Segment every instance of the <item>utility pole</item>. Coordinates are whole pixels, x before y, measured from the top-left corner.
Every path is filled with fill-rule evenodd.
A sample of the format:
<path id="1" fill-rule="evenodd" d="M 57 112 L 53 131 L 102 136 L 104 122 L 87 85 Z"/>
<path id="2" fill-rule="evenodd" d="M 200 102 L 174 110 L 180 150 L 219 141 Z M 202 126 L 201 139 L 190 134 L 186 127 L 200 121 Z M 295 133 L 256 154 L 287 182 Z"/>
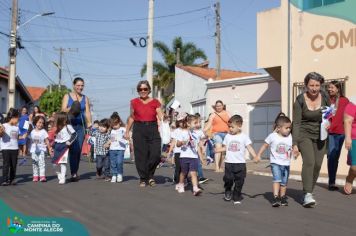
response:
<path id="1" fill-rule="evenodd" d="M 154 8 L 154 0 L 148 0 L 149 2 L 148 22 L 148 26 L 147 45 L 147 70 L 146 72 L 147 76 L 147 80 L 152 87 L 153 85 L 153 28 Z"/>
<path id="2" fill-rule="evenodd" d="M 8 77 L 9 75 L 8 88 L 8 109 L 16 107 L 15 106 L 15 102 L 16 80 L 16 61 L 17 35 L 17 31 L 18 9 L 18 0 L 13 0 L 12 3 L 12 14 L 11 27 L 10 38 L 9 59 L 10 57 L 9 64 L 9 72 Z"/>
<path id="3" fill-rule="evenodd" d="M 55 63 L 54 63 L 58 69 L 59 71 L 58 83 L 58 87 L 59 91 L 61 89 L 62 77 L 62 68 L 63 68 L 62 64 L 63 52 L 67 51 L 72 52 L 78 52 L 78 48 L 72 49 L 74 48 L 70 48 L 66 49 L 61 47 L 59 48 L 54 48 L 54 50 L 59 51 L 59 64 Z"/>
<path id="4" fill-rule="evenodd" d="M 216 31 L 215 35 L 216 49 L 216 78 L 214 79 L 219 80 L 221 77 L 221 36 L 220 17 L 220 1 L 218 0 L 217 1 L 215 5 L 216 21 Z"/>

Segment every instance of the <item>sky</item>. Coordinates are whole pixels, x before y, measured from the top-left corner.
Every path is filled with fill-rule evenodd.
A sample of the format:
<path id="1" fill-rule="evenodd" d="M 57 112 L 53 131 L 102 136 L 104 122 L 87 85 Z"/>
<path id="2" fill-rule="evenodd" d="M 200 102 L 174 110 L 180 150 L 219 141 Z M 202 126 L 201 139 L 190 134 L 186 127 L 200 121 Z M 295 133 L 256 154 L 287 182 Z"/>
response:
<path id="1" fill-rule="evenodd" d="M 136 47 L 130 42 L 129 37 L 136 40 L 147 35 L 148 0 L 34 0 L 18 0 L 20 11 L 18 35 L 22 37 L 22 43 L 25 49 L 19 50 L 17 55 L 17 73 L 26 86 L 36 86 L 45 87 L 52 83 L 58 83 L 58 68 L 52 63 L 60 61 L 58 48 L 64 47 L 62 83 L 71 88 L 71 78 L 79 76 L 85 79 L 85 88 L 84 92 L 90 99 L 93 104 L 94 119 L 109 117 L 113 111 L 117 111 L 123 117 L 127 117 L 129 112 L 129 100 L 136 96 L 135 87 L 138 81 L 145 79 L 140 77 L 141 66 L 146 62 L 146 48 Z M 193 42 L 206 53 L 211 67 L 215 67 L 215 19 L 214 0 L 155 0 L 154 13 L 154 41 L 162 41 L 170 47 L 173 38 L 179 36 L 186 42 Z M 221 63 L 223 69 L 246 71 L 252 72 L 259 71 L 256 64 L 256 14 L 261 11 L 280 6 L 280 0 L 221 0 Z M 0 0 L 0 33 L 10 33 L 11 0 Z M 8 55 L 9 39 L 5 36 L 0 34 L 0 66 L 8 66 Z M 56 12 L 51 16 L 37 17 L 26 25 L 20 26 L 37 13 Z M 154 51 L 154 60 L 161 61 L 160 55 Z"/>

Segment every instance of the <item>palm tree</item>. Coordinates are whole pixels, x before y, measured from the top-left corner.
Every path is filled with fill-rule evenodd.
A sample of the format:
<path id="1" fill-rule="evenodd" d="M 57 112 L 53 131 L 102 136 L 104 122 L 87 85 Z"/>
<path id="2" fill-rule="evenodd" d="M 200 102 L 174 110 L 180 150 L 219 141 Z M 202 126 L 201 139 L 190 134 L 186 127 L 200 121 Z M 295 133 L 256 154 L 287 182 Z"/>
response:
<path id="1" fill-rule="evenodd" d="M 180 50 L 180 55 L 179 60 L 181 64 L 186 65 L 194 65 L 197 60 L 200 59 L 206 60 L 207 58 L 203 50 L 199 49 L 195 44 L 190 42 L 184 44 L 181 37 L 174 37 L 172 44 L 172 50 L 162 41 L 158 41 L 154 43 L 154 48 L 159 52 L 163 59 L 163 62 L 154 61 L 153 66 L 153 85 L 164 95 L 163 97 L 165 104 L 172 98 L 172 94 L 164 94 L 164 90 L 168 89 L 171 85 L 174 89 L 175 70 L 175 66 L 177 63 L 177 51 Z M 146 62 L 141 69 L 141 74 L 142 78 L 145 75 L 147 67 Z"/>

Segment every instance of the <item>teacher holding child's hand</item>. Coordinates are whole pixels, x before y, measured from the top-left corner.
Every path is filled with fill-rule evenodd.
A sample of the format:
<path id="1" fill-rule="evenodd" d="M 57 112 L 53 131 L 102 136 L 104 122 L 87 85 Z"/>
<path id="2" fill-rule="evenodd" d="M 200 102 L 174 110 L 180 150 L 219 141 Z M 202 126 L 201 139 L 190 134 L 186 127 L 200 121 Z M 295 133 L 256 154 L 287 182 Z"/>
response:
<path id="1" fill-rule="evenodd" d="M 324 82 L 324 77 L 315 72 L 308 73 L 304 80 L 305 91 L 296 98 L 293 110 L 293 153 L 296 154 L 301 153 L 303 161 L 302 170 L 302 179 L 304 196 L 303 205 L 305 207 L 313 207 L 316 203 L 313 194 L 314 187 L 319 176 L 320 170 L 326 150 L 326 140 L 321 140 L 320 133 L 322 118 L 322 108 L 329 105 L 329 100 L 325 92 L 321 91 L 321 87 Z"/>
<path id="2" fill-rule="evenodd" d="M 157 184 L 153 178 L 156 168 L 160 161 L 161 155 L 161 138 L 159 133 L 157 120 L 161 120 L 163 116 L 161 109 L 161 105 L 159 101 L 150 97 L 151 87 L 147 80 L 138 82 L 137 89 L 139 97 L 131 100 L 130 105 L 130 116 L 127 125 L 125 137 L 129 140 L 129 133 L 132 127 L 133 129 L 132 135 L 135 157 L 135 163 L 140 179 L 140 187 L 144 187 L 148 184 L 152 187 Z"/>

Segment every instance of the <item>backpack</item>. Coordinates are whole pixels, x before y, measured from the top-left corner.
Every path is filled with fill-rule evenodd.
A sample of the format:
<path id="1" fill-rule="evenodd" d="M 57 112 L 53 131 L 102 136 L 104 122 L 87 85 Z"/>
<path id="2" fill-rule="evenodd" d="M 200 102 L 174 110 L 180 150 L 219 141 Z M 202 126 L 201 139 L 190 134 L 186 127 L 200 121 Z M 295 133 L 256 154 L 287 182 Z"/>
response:
<path id="1" fill-rule="evenodd" d="M 69 115 L 73 117 L 78 117 L 76 116 L 80 115 L 81 111 L 81 103 L 77 100 L 75 101 L 73 101 L 73 102 L 68 113 Z M 70 94 L 67 95 L 70 96 Z"/>

